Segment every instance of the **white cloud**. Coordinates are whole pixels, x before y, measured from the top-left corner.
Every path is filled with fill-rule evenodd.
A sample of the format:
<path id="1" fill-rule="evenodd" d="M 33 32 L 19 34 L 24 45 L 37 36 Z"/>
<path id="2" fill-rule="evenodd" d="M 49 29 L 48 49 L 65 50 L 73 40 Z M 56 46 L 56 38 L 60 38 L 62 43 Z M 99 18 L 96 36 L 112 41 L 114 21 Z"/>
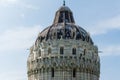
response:
<path id="1" fill-rule="evenodd" d="M 18 2 L 20 0 L 0 0 L 0 5 L 6 6 L 10 4 L 14 4 Z"/>
<path id="2" fill-rule="evenodd" d="M 120 56 L 120 45 L 114 45 L 110 46 L 111 45 L 107 46 L 104 46 L 104 48 L 99 49 L 102 50 L 103 53 L 100 53 L 101 56 Z"/>
<path id="3" fill-rule="evenodd" d="M 21 2 L 20 6 L 27 9 L 38 10 L 40 8 L 36 6 L 35 5 L 22 3 Z"/>
<path id="4" fill-rule="evenodd" d="M 20 15 L 21 18 L 25 18 L 25 14 L 23 13 L 21 14 Z"/>
<path id="5" fill-rule="evenodd" d="M 89 28 L 90 33 L 93 35 L 105 34 L 106 33 L 112 30 L 116 29 L 120 29 L 120 15 L 118 15 L 109 19 L 104 20 L 99 22 L 92 27 Z"/>
<path id="6" fill-rule="evenodd" d="M 16 28 L 8 30 L 5 31 L 0 34 L 0 53 L 5 52 L 12 51 L 10 52 L 24 49 L 27 49 L 31 47 L 35 40 L 37 36 L 37 35 L 40 31 L 41 30 L 42 30 L 40 26 L 35 26 L 33 27 L 24 27 Z"/>
<path id="7" fill-rule="evenodd" d="M 12 5 L 12 6 L 19 7 L 27 9 L 38 10 L 40 8 L 36 6 L 31 4 L 25 3 L 24 1 L 20 0 L 0 0 L 0 6 L 8 7 Z"/>
<path id="8" fill-rule="evenodd" d="M 17 2 L 19 0 L 0 0 L 0 3 L 10 3 Z"/>
<path id="9" fill-rule="evenodd" d="M 20 70 L 16 71 L 10 71 L 10 70 L 6 72 L 0 72 L 0 79 L 3 80 L 27 80 L 27 74 L 26 76 L 27 73 L 26 72 L 21 70 L 20 72 Z"/>

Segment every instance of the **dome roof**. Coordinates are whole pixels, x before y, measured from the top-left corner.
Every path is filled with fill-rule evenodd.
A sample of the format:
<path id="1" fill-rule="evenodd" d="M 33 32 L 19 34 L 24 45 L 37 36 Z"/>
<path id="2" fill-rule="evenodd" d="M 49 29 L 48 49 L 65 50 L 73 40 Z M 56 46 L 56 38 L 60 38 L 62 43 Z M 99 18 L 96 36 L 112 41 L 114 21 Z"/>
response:
<path id="1" fill-rule="evenodd" d="M 41 43 L 44 39 L 46 41 L 50 39 L 50 40 L 59 39 L 72 39 L 85 41 L 89 43 L 93 44 L 93 42 L 89 34 L 90 33 L 88 33 L 81 27 L 77 25 L 75 25 L 75 23 L 72 12 L 67 6 L 62 6 L 56 13 L 55 18 L 53 24 L 42 31 L 39 35 L 37 41 L 38 39 Z"/>
<path id="2" fill-rule="evenodd" d="M 61 6 L 58 11 L 71 11 L 69 7 L 65 6 Z"/>

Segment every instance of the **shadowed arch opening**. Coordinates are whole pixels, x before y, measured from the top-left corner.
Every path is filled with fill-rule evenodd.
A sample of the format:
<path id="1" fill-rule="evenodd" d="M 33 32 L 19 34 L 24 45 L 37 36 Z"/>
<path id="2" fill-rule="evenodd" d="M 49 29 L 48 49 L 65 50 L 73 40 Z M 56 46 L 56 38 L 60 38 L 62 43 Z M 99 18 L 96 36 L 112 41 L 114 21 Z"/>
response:
<path id="1" fill-rule="evenodd" d="M 60 54 L 64 54 L 64 47 L 60 47 Z"/>
<path id="2" fill-rule="evenodd" d="M 76 55 L 76 48 L 73 48 L 72 50 L 72 54 L 75 55 Z"/>

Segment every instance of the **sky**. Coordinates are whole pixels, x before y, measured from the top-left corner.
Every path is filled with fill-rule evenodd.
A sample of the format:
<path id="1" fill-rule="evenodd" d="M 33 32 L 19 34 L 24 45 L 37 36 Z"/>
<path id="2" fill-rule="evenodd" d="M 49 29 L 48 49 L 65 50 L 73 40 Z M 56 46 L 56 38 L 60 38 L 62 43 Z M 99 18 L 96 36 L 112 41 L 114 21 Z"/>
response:
<path id="1" fill-rule="evenodd" d="M 55 12 L 62 6 L 63 2 L 62 0 L 0 0 L 0 80 L 27 80 L 27 66 L 26 62 L 29 54 L 29 50 L 28 50 L 34 43 L 39 32 L 53 23 L 54 15 L 55 17 Z M 101 61 L 101 71 L 100 80 L 120 80 L 120 51 L 120 0 L 66 0 L 66 4 L 73 12 L 75 20 L 77 25 L 79 25 L 90 33 L 95 45 L 97 45 L 99 49 L 99 51 L 102 51 L 102 53 L 99 53 Z"/>

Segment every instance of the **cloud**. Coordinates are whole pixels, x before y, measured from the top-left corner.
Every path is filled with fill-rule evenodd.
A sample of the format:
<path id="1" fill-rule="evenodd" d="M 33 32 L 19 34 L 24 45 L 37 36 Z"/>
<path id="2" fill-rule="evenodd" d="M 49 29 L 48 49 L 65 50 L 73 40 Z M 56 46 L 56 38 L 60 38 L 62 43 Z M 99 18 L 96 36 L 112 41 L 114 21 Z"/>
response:
<path id="1" fill-rule="evenodd" d="M 111 45 L 113 46 L 109 45 L 108 46 L 104 46 L 104 48 L 99 49 L 102 50 L 103 53 L 100 53 L 101 56 L 120 56 L 120 45 Z"/>
<path id="2" fill-rule="evenodd" d="M 19 1 L 17 0 L 0 0 L 0 3 L 13 3 Z"/>
<path id="3" fill-rule="evenodd" d="M 20 16 L 21 18 L 25 18 L 25 14 L 23 13 L 21 13 Z"/>
<path id="4" fill-rule="evenodd" d="M 21 70 L 14 71 L 10 71 L 10 70 L 6 72 L 0 72 L 0 79 L 3 80 L 27 80 L 27 76 L 26 73 L 27 75 L 26 71 L 21 71 L 23 70 L 19 71 Z"/>
<path id="5" fill-rule="evenodd" d="M 37 36 L 37 35 L 40 31 L 41 30 L 42 30 L 40 26 L 38 25 L 39 26 L 29 27 L 19 27 L 12 29 L 7 30 L 1 33 L 0 36 L 0 53 L 7 52 L 8 52 L 11 51 L 9 52 L 20 50 L 27 49 L 31 47 L 35 40 Z"/>
<path id="6" fill-rule="evenodd" d="M 36 6 L 31 4 L 25 3 L 24 1 L 20 0 L 0 0 L 0 6 L 8 7 L 11 6 L 23 8 L 27 9 L 38 10 L 40 8 Z"/>
<path id="7" fill-rule="evenodd" d="M 99 22 L 92 27 L 91 27 L 88 29 L 92 35 L 106 34 L 107 33 L 112 30 L 119 29 L 120 29 L 120 15 L 115 16 L 113 17 Z"/>
<path id="8" fill-rule="evenodd" d="M 23 3 L 19 4 L 20 6 L 27 9 L 38 10 L 39 8 L 40 7 L 30 4 Z"/>
<path id="9" fill-rule="evenodd" d="M 0 0 L 0 5 L 5 6 L 6 6 L 10 4 L 14 4 L 20 1 L 18 0 Z"/>

